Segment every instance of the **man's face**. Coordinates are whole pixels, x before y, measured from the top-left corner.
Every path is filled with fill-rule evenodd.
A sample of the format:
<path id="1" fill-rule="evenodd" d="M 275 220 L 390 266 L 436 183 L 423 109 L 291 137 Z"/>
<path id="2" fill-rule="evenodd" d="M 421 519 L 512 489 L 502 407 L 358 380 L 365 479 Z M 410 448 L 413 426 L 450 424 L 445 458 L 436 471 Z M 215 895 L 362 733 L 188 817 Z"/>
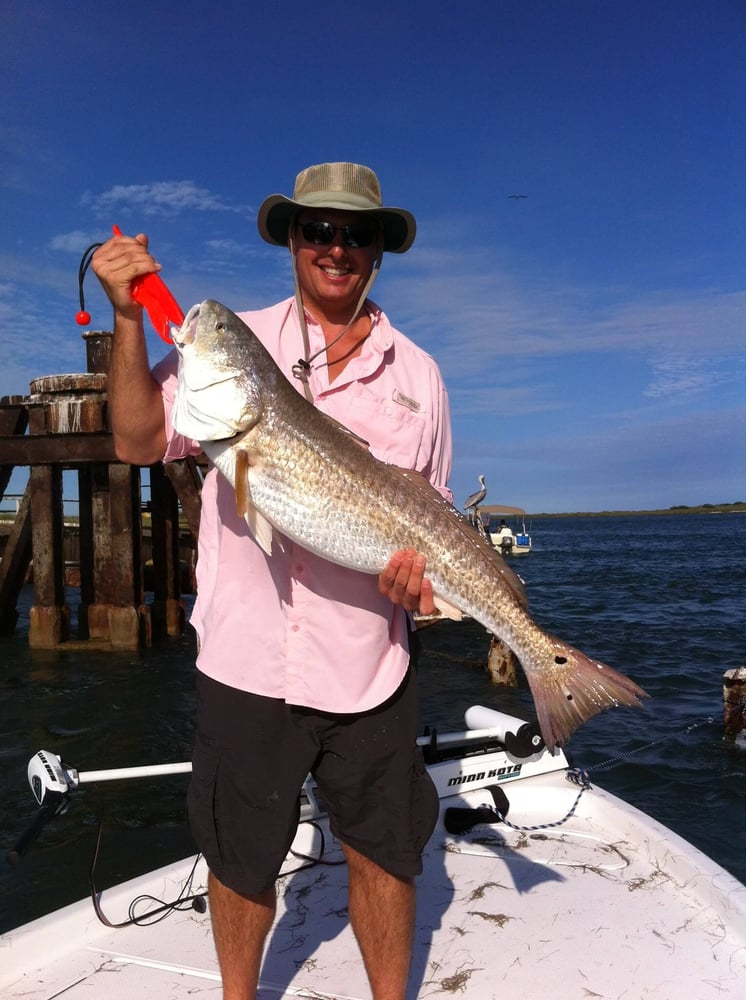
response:
<path id="1" fill-rule="evenodd" d="M 375 222 L 367 214 L 327 209 L 304 209 L 298 217 L 295 229 L 296 257 L 298 277 L 305 305 L 317 319 L 347 322 L 356 306 L 372 270 L 381 237 Z M 328 223 L 334 230 L 318 226 L 310 227 L 310 223 Z M 349 242 L 363 242 L 371 241 L 367 246 L 350 246 Z"/>

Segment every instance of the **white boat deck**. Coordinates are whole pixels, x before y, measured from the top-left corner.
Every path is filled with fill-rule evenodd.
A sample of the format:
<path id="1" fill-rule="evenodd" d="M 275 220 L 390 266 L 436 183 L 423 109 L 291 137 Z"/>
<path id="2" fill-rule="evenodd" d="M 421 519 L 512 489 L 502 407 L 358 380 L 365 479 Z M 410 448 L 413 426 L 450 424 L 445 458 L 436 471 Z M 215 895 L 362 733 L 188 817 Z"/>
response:
<path id="1" fill-rule="evenodd" d="M 479 825 L 463 836 L 449 836 L 441 821 L 427 849 L 418 898 L 417 930 L 409 998 L 463 997 L 502 1000 L 584 1000 L 594 998 L 721 1000 L 746 997 L 746 888 L 681 839 L 640 812 L 595 787 L 582 795 L 575 815 L 559 827 L 519 832 L 502 825 Z M 101 925 L 87 900 L 0 937 L 0 995 L 8 1000 L 185 998 L 220 997 L 220 983 L 207 915 L 188 909 L 152 925 L 113 930 Z M 369 998 L 370 992 L 346 914 L 346 867 L 321 864 L 280 879 L 278 914 L 261 975 L 260 997 Z M 524 826 L 552 823 L 565 817 L 580 791 L 559 771 L 503 784 L 510 801 L 509 821 Z M 193 864 L 190 859 L 102 894 L 102 908 L 111 921 L 124 920 L 133 897 L 147 891 L 164 900 L 175 899 Z M 491 804 L 489 792 L 476 788 L 443 800 L 441 807 Z M 302 853 L 317 854 L 321 837 L 311 824 L 301 824 L 295 846 Z M 342 854 L 327 834 L 324 862 L 340 860 Z M 200 864 L 194 885 L 204 885 L 205 869 Z"/>

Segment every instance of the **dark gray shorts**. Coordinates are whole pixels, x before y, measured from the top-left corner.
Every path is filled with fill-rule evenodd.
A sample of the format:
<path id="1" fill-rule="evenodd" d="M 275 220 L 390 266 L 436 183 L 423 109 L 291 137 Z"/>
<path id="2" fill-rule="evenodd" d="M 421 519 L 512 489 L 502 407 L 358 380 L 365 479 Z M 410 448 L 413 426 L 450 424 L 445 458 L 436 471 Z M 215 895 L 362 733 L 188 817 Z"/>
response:
<path id="1" fill-rule="evenodd" d="M 411 668 L 398 691 L 379 708 L 357 715 L 337 715 L 288 705 L 283 701 L 238 691 L 198 673 L 198 726 L 187 810 L 192 833 L 212 872 L 226 886 L 244 895 L 258 894 L 273 884 L 293 839 L 298 821 L 300 789 L 308 773 L 313 773 L 327 809 L 333 835 L 395 876 L 414 876 L 422 871 L 421 854 L 439 814 L 437 794 L 417 746 L 417 696 L 414 672 Z"/>

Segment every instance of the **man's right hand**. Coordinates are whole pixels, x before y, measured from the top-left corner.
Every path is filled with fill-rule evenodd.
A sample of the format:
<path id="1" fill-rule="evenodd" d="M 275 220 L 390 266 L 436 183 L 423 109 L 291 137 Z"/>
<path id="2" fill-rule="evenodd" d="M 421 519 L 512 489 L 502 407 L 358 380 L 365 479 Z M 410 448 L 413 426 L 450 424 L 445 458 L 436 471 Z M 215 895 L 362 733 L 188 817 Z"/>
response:
<path id="1" fill-rule="evenodd" d="M 91 260 L 91 266 L 102 285 L 115 310 L 120 316 L 133 319 L 142 316 L 142 306 L 133 299 L 131 293 L 132 280 L 161 270 L 161 266 L 148 251 L 148 237 L 144 234 L 139 234 L 135 237 L 115 235 L 97 249 Z"/>

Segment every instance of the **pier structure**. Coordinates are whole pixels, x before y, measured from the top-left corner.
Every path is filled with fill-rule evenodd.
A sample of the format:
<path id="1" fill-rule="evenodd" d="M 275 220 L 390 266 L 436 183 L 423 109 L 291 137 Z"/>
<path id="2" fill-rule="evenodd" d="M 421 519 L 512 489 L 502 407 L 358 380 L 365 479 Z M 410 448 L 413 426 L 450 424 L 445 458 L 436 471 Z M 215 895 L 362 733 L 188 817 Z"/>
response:
<path id="1" fill-rule="evenodd" d="M 746 749 L 746 666 L 727 670 L 723 676 L 724 730 L 724 740 Z"/>
<path id="2" fill-rule="evenodd" d="M 18 596 L 29 575 L 33 577 L 34 603 L 30 611 L 29 645 L 42 650 L 93 642 L 98 648 L 135 649 L 150 645 L 155 637 L 181 635 L 185 626 L 182 581 L 185 551 L 192 571 L 196 555 L 202 474 L 195 459 L 149 466 L 150 501 L 143 503 L 142 468 L 117 461 L 108 421 L 106 389 L 112 334 L 103 331 L 84 333 L 88 371 L 80 374 L 45 376 L 31 382 L 29 395 L 0 397 L 0 494 L 4 497 L 14 468 L 29 467 L 28 481 L 4 545 L 0 562 L 0 634 L 10 635 L 16 629 Z M 66 596 L 66 542 L 73 531 L 78 531 L 80 605 L 77 609 L 77 637 L 71 634 L 71 613 Z M 66 520 L 62 472 L 77 472 L 79 511 L 77 526 Z M 145 541 L 152 547 L 152 567 L 146 566 L 152 583 L 152 602 L 146 602 Z"/>

